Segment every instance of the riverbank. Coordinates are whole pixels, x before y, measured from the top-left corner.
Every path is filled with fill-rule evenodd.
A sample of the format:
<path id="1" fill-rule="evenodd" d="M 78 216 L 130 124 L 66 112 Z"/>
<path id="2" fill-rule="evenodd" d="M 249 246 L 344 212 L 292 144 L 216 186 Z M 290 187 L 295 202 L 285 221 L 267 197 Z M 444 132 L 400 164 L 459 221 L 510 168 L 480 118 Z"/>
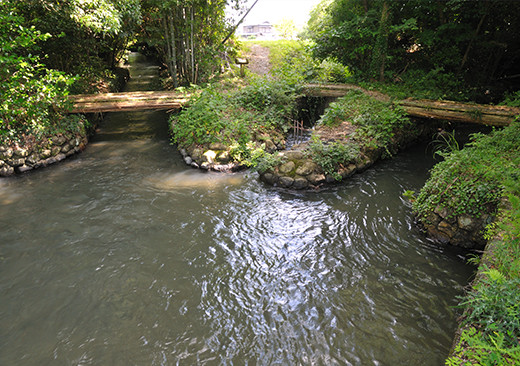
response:
<path id="1" fill-rule="evenodd" d="M 91 130 L 80 121 L 77 132 L 59 133 L 54 135 L 37 141 L 33 143 L 8 145 L 0 145 L 0 177 L 4 177 L 25 172 L 47 166 L 58 162 L 72 155 L 83 151 L 88 143 L 88 138 Z"/>
<path id="2" fill-rule="evenodd" d="M 469 292 L 461 301 L 461 305 L 465 310 L 450 357 L 446 363 L 450 365 L 461 365 L 467 362 L 481 364 L 516 364 L 520 359 L 518 344 L 520 337 L 520 308 L 520 251 L 519 247 L 520 233 L 520 186 L 518 173 L 520 166 L 520 121 L 488 135 L 476 134 L 469 145 L 460 150 L 453 149 L 442 154 L 445 160 L 434 167 L 430 177 L 413 202 L 413 209 L 421 226 L 428 235 L 440 243 L 483 251 L 478 272 Z"/>
<path id="3" fill-rule="evenodd" d="M 5 177 L 30 171 L 57 163 L 84 150 L 95 131 L 97 125 L 104 117 L 104 113 L 70 114 L 60 110 L 67 110 L 68 103 L 60 100 L 59 108 L 51 114 L 53 122 L 37 121 L 32 123 L 32 128 L 17 129 L 13 128 L 10 132 L 12 138 L 3 138 L 3 144 L 0 140 L 0 177 Z M 118 67 L 113 70 L 113 78 L 104 80 L 100 77 L 96 90 L 101 93 L 106 92 L 114 92 L 122 90 L 130 78 L 128 68 Z M 49 105 L 49 109 L 54 108 Z"/>
<path id="4" fill-rule="evenodd" d="M 446 363 L 448 365 L 484 364 L 503 365 L 516 365 L 520 363 L 520 351 L 518 344 L 520 337 L 520 311 L 518 305 L 520 301 L 520 191 L 510 190 L 502 200 L 499 214 L 492 229 L 488 233 L 489 240 L 483 253 L 475 280 L 471 283 L 471 288 L 462 300 L 461 305 L 464 309 L 464 314 L 461 318 L 459 327 L 456 333 L 453 345 Z"/>

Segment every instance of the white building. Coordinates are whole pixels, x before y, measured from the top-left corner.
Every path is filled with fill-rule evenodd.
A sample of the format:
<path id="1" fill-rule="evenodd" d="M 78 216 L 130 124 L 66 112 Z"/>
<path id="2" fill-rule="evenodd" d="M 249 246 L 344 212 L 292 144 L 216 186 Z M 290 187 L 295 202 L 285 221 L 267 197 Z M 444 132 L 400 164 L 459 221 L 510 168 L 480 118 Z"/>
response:
<path id="1" fill-rule="evenodd" d="M 273 26 L 270 22 L 266 21 L 260 24 L 253 24 L 243 25 L 239 34 L 242 38 L 255 39 L 277 39 L 278 37 L 277 33 Z"/>

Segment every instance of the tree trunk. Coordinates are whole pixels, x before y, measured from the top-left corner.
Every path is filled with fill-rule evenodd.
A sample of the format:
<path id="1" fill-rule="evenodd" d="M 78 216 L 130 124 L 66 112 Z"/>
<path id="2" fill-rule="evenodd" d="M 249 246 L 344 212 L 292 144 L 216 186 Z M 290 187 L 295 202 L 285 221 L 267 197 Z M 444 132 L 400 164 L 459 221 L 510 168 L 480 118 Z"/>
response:
<path id="1" fill-rule="evenodd" d="M 170 50 L 170 72 L 173 82 L 174 87 L 177 88 L 179 85 L 178 81 L 177 58 L 177 54 L 175 38 L 175 28 L 174 23 L 173 14 L 168 16 L 169 26 L 169 32 L 170 40 L 169 44 Z"/>
<path id="2" fill-rule="evenodd" d="M 463 71 L 462 70 L 467 61 L 469 54 L 470 51 L 474 41 L 477 37 L 487 15 L 487 6 L 485 10 L 485 11 L 481 18 L 475 31 L 467 47 L 464 55 L 462 59 L 460 67 L 459 66 L 459 71 Z"/>
<path id="3" fill-rule="evenodd" d="M 378 77 L 379 81 L 384 82 L 384 75 L 388 46 L 389 27 L 390 13 L 390 9 L 388 1 L 384 0 L 382 5 L 381 16 L 379 27 L 379 31 L 377 36 L 375 45 L 373 50 L 372 61 L 372 74 Z"/>
<path id="4" fill-rule="evenodd" d="M 191 10 L 191 19 L 190 40 L 191 45 L 190 43 L 191 52 L 190 57 L 191 55 L 191 77 L 192 83 L 196 83 L 195 72 L 195 58 L 194 37 L 194 9 L 192 5 Z"/>

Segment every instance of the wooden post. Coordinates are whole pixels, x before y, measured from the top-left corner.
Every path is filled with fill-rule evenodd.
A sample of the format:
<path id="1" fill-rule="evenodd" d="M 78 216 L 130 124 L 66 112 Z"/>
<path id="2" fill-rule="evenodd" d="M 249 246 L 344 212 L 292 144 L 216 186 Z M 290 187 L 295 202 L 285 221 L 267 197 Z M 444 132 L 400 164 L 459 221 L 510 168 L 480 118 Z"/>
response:
<path id="1" fill-rule="evenodd" d="M 240 65 L 240 77 L 245 77 L 245 65 L 249 64 L 248 63 L 248 59 L 246 58 L 236 58 L 235 63 L 239 65 Z"/>

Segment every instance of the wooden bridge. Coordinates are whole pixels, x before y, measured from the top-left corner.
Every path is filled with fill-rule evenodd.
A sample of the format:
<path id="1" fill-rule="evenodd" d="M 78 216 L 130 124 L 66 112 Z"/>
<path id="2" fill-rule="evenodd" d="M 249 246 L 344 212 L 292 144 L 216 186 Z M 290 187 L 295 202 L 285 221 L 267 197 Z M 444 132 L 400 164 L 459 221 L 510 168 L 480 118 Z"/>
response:
<path id="1" fill-rule="evenodd" d="M 464 103 L 445 101 L 406 99 L 394 102 L 402 107 L 410 116 L 480 124 L 498 126 L 508 126 L 520 112 L 520 108 Z M 85 113 L 144 110 L 172 110 L 180 108 L 189 100 L 190 94 L 171 91 L 146 91 L 142 92 L 111 93 L 88 95 L 73 95 L 69 97 L 73 104 L 71 113 Z M 329 97 L 341 97 L 351 90 L 359 90 L 379 100 L 390 101 L 390 97 L 381 93 L 367 90 L 355 85 L 339 84 L 307 84 L 304 88 L 304 94 L 308 96 Z"/>
<path id="2" fill-rule="evenodd" d="M 462 122 L 469 123 L 473 123 L 496 126 L 508 126 L 520 113 L 520 108 L 467 103 L 439 100 L 414 99 L 409 98 L 403 100 L 395 101 L 395 103 L 401 106 L 409 116 Z M 357 90 L 367 94 L 377 99 L 385 101 L 391 101 L 390 97 L 382 93 L 375 91 L 370 91 L 355 85 L 341 84 L 308 84 L 305 88 L 305 94 L 310 96 L 333 97 L 340 97 L 345 95 L 348 91 Z"/>
<path id="3" fill-rule="evenodd" d="M 171 110 L 181 108 L 188 100 L 190 96 L 189 94 L 172 91 L 140 91 L 138 92 L 113 93 L 70 95 L 69 100 L 74 104 L 69 113 L 87 113 L 144 110 Z"/>

